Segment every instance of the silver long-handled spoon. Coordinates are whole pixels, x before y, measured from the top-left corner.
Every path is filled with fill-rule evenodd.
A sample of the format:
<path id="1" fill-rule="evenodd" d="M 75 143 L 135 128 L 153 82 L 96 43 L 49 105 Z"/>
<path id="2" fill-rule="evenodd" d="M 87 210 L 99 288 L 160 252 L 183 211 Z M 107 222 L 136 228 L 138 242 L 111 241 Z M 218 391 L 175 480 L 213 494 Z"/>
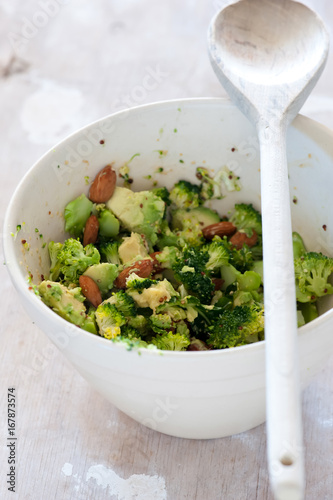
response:
<path id="1" fill-rule="evenodd" d="M 231 98 L 256 127 L 260 144 L 261 184 L 261 204 L 263 231 L 266 363 L 267 452 L 271 486 L 277 500 L 301 500 L 304 493 L 304 473 L 301 404 L 298 363 L 296 305 L 293 262 L 292 233 L 286 150 L 286 135 L 287 127 L 298 112 L 318 80 L 327 59 L 329 40 L 325 27 L 316 14 L 302 4 L 289 0 L 241 0 L 222 9 L 211 22 L 208 38 L 211 61 L 215 72 Z"/>

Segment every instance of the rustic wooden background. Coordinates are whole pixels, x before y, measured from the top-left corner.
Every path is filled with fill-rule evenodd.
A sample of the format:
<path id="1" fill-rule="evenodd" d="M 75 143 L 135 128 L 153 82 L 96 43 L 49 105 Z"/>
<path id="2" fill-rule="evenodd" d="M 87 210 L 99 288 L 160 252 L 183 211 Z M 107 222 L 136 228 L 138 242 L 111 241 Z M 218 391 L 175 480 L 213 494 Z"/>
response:
<path id="1" fill-rule="evenodd" d="M 229 438 L 206 441 L 183 440 L 156 433 L 131 420 L 98 395 L 72 368 L 24 312 L 4 266 L 0 268 L 1 317 L 0 366 L 0 499 L 14 498 L 25 500 L 63 499 L 68 500 L 104 499 L 123 500 L 218 500 L 271 500 L 267 473 L 265 426 Z M 0 131 L 1 137 L 0 160 L 0 220 L 1 224 L 10 197 L 22 176 L 45 151 L 75 129 L 111 112 L 143 103 L 175 98 L 225 95 L 210 66 L 206 46 L 206 31 L 213 13 L 227 2 L 220 0 L 97 0 L 93 2 L 86 0 L 0 0 Z M 332 500 L 333 492 L 333 359 L 304 392 L 303 403 L 306 455 L 307 499 Z M 332 55 L 319 84 L 303 109 L 304 113 L 333 128 Z M 15 386 L 17 397 L 17 463 L 16 494 L 7 491 L 7 389 Z M 333 4 L 328 0 L 310 0 L 303 2 L 319 11 L 331 31 L 333 23 Z M 154 84 L 146 85 L 146 74 L 154 74 Z"/>

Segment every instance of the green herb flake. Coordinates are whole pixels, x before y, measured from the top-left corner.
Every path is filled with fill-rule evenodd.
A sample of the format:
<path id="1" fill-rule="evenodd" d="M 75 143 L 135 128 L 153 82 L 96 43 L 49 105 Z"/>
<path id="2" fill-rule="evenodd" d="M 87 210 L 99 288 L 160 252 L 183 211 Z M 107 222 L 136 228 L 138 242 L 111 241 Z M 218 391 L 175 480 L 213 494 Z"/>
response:
<path id="1" fill-rule="evenodd" d="M 162 158 L 162 156 L 166 156 L 168 152 L 167 150 L 155 150 L 155 152 L 157 152 Z"/>
<path id="2" fill-rule="evenodd" d="M 11 234 L 10 232 L 11 236 L 15 238 L 20 231 L 21 231 L 22 227 L 19 223 L 16 227 L 16 231 L 15 233 L 11 232 Z"/>

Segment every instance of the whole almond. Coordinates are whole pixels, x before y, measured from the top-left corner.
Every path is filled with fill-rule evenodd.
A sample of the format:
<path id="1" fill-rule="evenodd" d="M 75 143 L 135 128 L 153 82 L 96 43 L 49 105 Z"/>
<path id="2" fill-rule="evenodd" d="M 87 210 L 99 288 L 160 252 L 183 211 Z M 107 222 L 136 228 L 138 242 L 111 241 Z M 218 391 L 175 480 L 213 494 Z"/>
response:
<path id="1" fill-rule="evenodd" d="M 97 203 L 104 203 L 108 201 L 111 197 L 114 191 L 116 184 L 117 179 L 116 174 L 111 165 L 107 165 L 97 174 L 94 180 L 91 185 L 89 193 L 89 198 L 92 202 Z"/>
<path id="2" fill-rule="evenodd" d="M 117 288 L 122 289 L 126 288 L 126 280 L 133 272 L 142 278 L 146 278 L 150 277 L 154 269 L 153 260 L 149 259 L 145 259 L 136 262 L 136 263 L 124 269 L 117 277 L 114 284 Z"/>
<path id="3" fill-rule="evenodd" d="M 85 246 L 92 243 L 93 245 L 96 241 L 98 236 L 99 227 L 99 223 L 98 219 L 95 215 L 91 215 L 88 219 L 85 226 L 84 230 L 83 239 L 83 246 Z"/>
<path id="4" fill-rule="evenodd" d="M 225 236 L 229 236 L 235 233 L 236 232 L 236 228 L 231 222 L 227 221 L 221 221 L 221 222 L 209 225 L 203 228 L 202 231 L 204 237 L 209 240 L 213 239 L 214 236 L 218 236 L 221 237 Z"/>
<path id="5" fill-rule="evenodd" d="M 248 247 L 253 247 L 257 242 L 258 241 L 258 237 L 257 233 L 253 230 L 252 229 L 253 233 L 250 237 L 247 236 L 245 232 L 237 231 L 230 239 L 230 243 L 238 250 L 242 248 L 245 243 Z"/>
<path id="6" fill-rule="evenodd" d="M 91 278 L 87 276 L 81 275 L 79 279 L 79 284 L 81 288 L 82 293 L 86 298 L 94 307 L 98 307 L 98 306 L 102 301 L 101 293 L 99 288 L 95 281 Z"/>

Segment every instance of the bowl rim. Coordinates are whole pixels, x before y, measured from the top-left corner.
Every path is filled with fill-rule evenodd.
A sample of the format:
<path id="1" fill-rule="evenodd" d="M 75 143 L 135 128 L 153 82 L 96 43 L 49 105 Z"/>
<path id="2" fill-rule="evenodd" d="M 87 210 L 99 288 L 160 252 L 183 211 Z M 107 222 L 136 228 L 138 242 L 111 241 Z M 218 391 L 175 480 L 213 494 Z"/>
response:
<path id="1" fill-rule="evenodd" d="M 11 252 L 15 239 L 9 230 L 12 214 L 16 201 L 28 178 L 50 154 L 67 142 L 80 136 L 82 132 L 106 120 L 113 119 L 123 115 L 134 114 L 146 109 L 163 108 L 171 105 L 179 107 L 183 104 L 190 104 L 200 106 L 204 104 L 226 106 L 238 109 L 228 97 L 192 97 L 166 100 L 162 100 L 136 106 L 111 113 L 81 127 L 65 137 L 44 153 L 27 171 L 21 179 L 11 196 L 4 218 L 3 229 L 3 241 L 4 261 L 13 284 L 19 295 L 23 295 L 27 302 L 34 310 L 39 309 L 42 316 L 51 319 L 54 324 L 58 325 L 59 331 L 70 330 L 76 333 L 80 332 L 80 336 L 84 335 L 87 341 L 99 343 L 101 347 L 117 351 L 135 352 L 147 356 L 157 356 L 163 359 L 192 359 L 196 357 L 211 358 L 218 356 L 233 356 L 240 352 L 252 354 L 264 350 L 265 346 L 265 340 L 233 348 L 202 351 L 170 351 L 140 347 L 129 348 L 127 344 L 113 341 L 86 331 L 67 321 L 55 313 L 47 306 L 40 299 L 29 287 L 29 283 L 24 276 L 17 260 L 11 258 Z M 306 134 L 309 125 L 314 129 L 314 133 L 320 129 L 320 135 L 325 133 L 333 138 L 333 131 L 315 120 L 299 113 L 295 120 L 300 121 L 301 128 Z M 302 337 L 316 326 L 321 326 L 333 316 L 333 308 L 321 315 L 313 321 L 298 328 L 298 337 Z M 48 337 L 52 337 L 45 332 Z M 325 149 L 323 145 L 320 146 Z"/>

